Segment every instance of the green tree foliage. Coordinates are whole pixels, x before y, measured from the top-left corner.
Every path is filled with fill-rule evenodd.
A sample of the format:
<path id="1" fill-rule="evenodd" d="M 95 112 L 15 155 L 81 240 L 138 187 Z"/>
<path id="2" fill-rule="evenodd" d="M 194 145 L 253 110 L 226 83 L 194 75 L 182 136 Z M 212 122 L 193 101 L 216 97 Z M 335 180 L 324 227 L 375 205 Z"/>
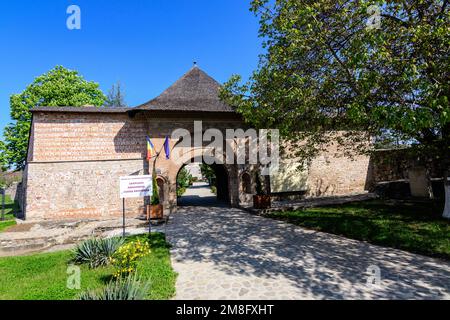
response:
<path id="1" fill-rule="evenodd" d="M 159 189 L 157 182 L 157 176 L 155 170 L 152 175 L 152 192 L 151 201 L 151 205 L 158 205 L 160 204 Z"/>
<path id="2" fill-rule="evenodd" d="M 7 125 L 4 131 L 4 141 L 0 146 L 2 154 L 0 159 L 4 167 L 19 169 L 24 167 L 27 150 L 31 118 L 30 108 L 41 106 L 47 106 L 51 107 L 55 106 L 83 106 L 87 105 L 96 106 L 102 106 L 106 98 L 100 89 L 97 83 L 87 81 L 76 71 L 69 70 L 61 66 L 58 66 L 48 72 L 38 77 L 22 93 L 12 95 L 10 99 L 10 109 L 11 117 L 14 122 Z"/>
<path id="3" fill-rule="evenodd" d="M 188 187 L 192 184 L 193 178 L 192 176 L 184 166 L 179 172 L 177 176 L 177 195 L 179 196 L 183 195 Z"/>
<path id="4" fill-rule="evenodd" d="M 214 169 L 209 165 L 203 163 L 201 164 L 200 165 L 201 174 L 204 180 L 205 178 L 211 186 L 214 186 L 216 181 L 216 177 Z"/>
<path id="5" fill-rule="evenodd" d="M 449 91 L 450 60 L 449 49 L 450 38 L 448 1 L 427 1 L 423 0 L 389 1 L 384 0 L 366 1 L 326 0 L 303 1 L 299 0 L 252 0 L 250 9 L 260 18 L 260 35 L 264 42 L 265 54 L 261 55 L 259 67 L 248 82 L 242 84 L 240 76 L 233 76 L 226 84 L 221 92 L 221 97 L 240 112 L 249 123 L 257 127 L 278 128 L 283 136 L 294 141 L 302 141 L 302 148 L 297 148 L 297 155 L 310 159 L 332 141 L 336 141 L 342 146 L 350 145 L 362 152 L 367 152 L 367 135 L 355 134 L 362 131 L 376 137 L 387 130 L 399 140 L 409 142 L 420 150 L 435 154 L 442 159 L 449 159 L 450 124 Z M 340 129 L 347 131 L 343 137 L 331 137 L 330 131 Z M 379 10 L 380 26 L 374 28 L 370 21 Z"/>
<path id="6" fill-rule="evenodd" d="M 127 107 L 127 103 L 125 101 L 125 95 L 121 86 L 121 82 L 117 82 L 117 83 L 113 85 L 109 92 L 108 91 L 107 98 L 105 104 L 106 107 Z"/>

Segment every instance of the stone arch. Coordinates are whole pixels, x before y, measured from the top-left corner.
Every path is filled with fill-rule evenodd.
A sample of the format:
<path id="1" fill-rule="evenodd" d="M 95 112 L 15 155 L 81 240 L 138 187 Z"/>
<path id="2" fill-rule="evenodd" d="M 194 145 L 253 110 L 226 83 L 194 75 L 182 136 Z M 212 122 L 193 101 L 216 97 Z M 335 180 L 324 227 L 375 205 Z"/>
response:
<path id="1" fill-rule="evenodd" d="M 231 206 L 237 206 L 239 203 L 239 185 L 238 180 L 237 165 L 233 164 L 212 164 L 218 172 L 221 180 L 221 184 L 224 188 L 223 193 L 219 191 L 221 197 Z M 172 158 L 178 161 L 173 160 L 169 178 L 170 184 L 170 201 L 172 206 L 177 206 L 176 187 L 176 182 L 179 171 L 187 164 L 192 162 L 196 162 L 200 159 L 203 159 L 204 154 L 209 151 L 207 148 L 198 147 L 200 148 L 185 148 L 185 151 Z M 225 158 L 225 154 L 223 154 L 224 160 Z"/>

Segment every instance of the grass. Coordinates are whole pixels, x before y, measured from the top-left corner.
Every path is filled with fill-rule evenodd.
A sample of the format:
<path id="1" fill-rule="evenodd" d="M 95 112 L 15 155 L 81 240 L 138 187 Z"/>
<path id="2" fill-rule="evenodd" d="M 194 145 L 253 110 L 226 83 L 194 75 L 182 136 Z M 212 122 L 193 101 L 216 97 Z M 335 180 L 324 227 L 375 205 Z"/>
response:
<path id="1" fill-rule="evenodd" d="M 373 200 L 348 204 L 307 209 L 299 211 L 269 213 L 269 217 L 289 222 L 307 228 L 340 235 L 348 238 L 367 241 L 374 244 L 396 248 L 425 255 L 450 259 L 450 222 L 441 217 L 443 206 L 434 203 L 400 202 Z"/>
<path id="2" fill-rule="evenodd" d="M 151 287 L 149 299 L 156 300 L 163 300 L 171 298 L 175 293 L 175 284 L 177 275 L 173 270 L 171 266 L 170 255 L 169 248 L 170 250 L 170 245 L 166 242 L 164 234 L 157 233 L 152 235 L 150 242 L 152 253 L 146 257 L 140 260 L 137 267 L 138 273 L 142 278 L 150 281 Z M 130 237 L 129 240 L 135 240 L 139 238 L 146 239 L 147 235 L 141 235 L 139 236 Z"/>
<path id="3" fill-rule="evenodd" d="M 8 228 L 12 226 L 16 225 L 16 221 L 14 220 L 8 220 L 4 221 L 0 221 L 0 232 L 2 232 L 6 230 Z"/>
<path id="4" fill-rule="evenodd" d="M 18 203 L 12 200 L 10 196 L 6 195 L 5 198 L 5 221 L 0 221 L 0 232 L 5 231 L 7 228 L 16 224 L 15 219 L 13 213 L 18 211 L 19 209 Z M 1 217 L 1 199 L 0 197 L 0 219 Z"/>
<path id="5" fill-rule="evenodd" d="M 90 270 L 87 266 L 81 266 L 81 290 L 69 290 L 66 285 L 68 277 L 67 268 L 73 255 L 71 251 L 61 251 L 61 252 L 14 257 L 0 258 L 0 300 L 12 299 L 25 300 L 74 300 L 82 291 L 102 288 L 111 280 L 114 268 L 110 266 Z M 148 299 L 168 299 L 174 295 L 176 274 L 172 269 L 170 262 L 169 247 L 163 234 L 152 234 L 150 241 L 152 252 L 139 262 L 137 270 L 142 279 L 151 281 L 151 288 Z M 136 236 L 128 238 L 128 241 L 138 238 Z M 140 237 L 145 238 L 145 235 Z"/>

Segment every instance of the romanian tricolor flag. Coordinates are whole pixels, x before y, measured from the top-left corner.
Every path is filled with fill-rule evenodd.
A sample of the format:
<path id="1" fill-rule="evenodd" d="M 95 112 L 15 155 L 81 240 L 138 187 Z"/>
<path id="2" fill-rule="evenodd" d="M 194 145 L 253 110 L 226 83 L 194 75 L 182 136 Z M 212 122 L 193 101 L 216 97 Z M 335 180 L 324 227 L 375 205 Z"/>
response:
<path id="1" fill-rule="evenodd" d="M 148 136 L 146 137 L 147 143 L 147 159 L 148 161 L 153 157 L 156 155 L 156 151 L 154 146 L 152 142 Z"/>

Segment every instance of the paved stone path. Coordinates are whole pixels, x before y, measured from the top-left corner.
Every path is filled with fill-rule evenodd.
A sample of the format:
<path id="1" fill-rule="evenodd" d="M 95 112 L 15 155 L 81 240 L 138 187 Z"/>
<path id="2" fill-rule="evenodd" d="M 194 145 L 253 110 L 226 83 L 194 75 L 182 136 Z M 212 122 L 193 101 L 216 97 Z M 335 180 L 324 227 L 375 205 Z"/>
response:
<path id="1" fill-rule="evenodd" d="M 192 187 L 187 188 L 185 194 L 178 199 L 178 206 L 216 206 L 220 204 L 217 200 L 216 195 L 212 193 L 209 184 L 204 182 L 194 182 Z"/>
<path id="2" fill-rule="evenodd" d="M 172 217 L 167 230 L 168 241 L 172 244 L 172 261 L 174 269 L 179 273 L 176 299 L 450 299 L 450 263 L 393 249 L 385 248 L 324 233 L 306 230 L 296 226 L 250 214 L 238 209 L 202 207 L 181 208 Z M 379 285 L 368 286 L 367 280 L 379 268 L 381 275 Z"/>

